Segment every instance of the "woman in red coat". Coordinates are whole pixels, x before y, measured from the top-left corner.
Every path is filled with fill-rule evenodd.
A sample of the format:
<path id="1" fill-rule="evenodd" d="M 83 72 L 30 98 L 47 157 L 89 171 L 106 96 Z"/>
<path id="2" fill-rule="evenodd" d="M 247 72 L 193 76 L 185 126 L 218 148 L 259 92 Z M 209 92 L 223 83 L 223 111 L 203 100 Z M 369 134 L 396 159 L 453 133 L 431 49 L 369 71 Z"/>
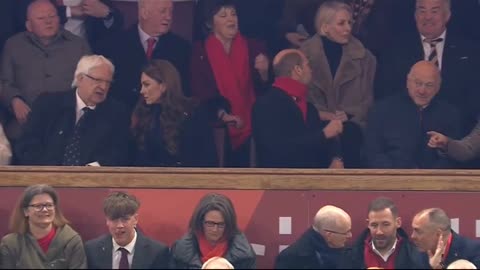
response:
<path id="1" fill-rule="evenodd" d="M 253 40 L 246 39 L 238 30 L 238 20 L 235 7 L 232 0 L 212 0 L 204 5 L 203 20 L 206 34 L 205 39 L 194 44 L 193 48 L 191 70 L 192 95 L 202 100 L 216 105 L 225 104 L 216 115 L 227 124 L 229 145 L 226 146 L 232 151 L 227 151 L 226 162 L 227 166 L 236 167 L 249 167 L 249 156 L 251 129 L 251 110 L 257 95 L 265 89 L 269 81 L 269 62 L 263 44 Z"/>

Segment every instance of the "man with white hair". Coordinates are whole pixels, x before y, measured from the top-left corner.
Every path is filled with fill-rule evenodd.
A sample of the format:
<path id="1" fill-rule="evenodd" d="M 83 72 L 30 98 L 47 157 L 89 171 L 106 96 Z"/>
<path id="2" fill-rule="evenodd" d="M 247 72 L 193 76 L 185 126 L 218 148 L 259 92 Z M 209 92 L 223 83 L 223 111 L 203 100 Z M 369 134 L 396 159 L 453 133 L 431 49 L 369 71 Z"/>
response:
<path id="1" fill-rule="evenodd" d="M 179 36 L 171 32 L 171 28 L 173 21 L 173 14 L 174 4 L 172 0 L 138 0 L 138 25 L 136 24 L 126 31 L 119 33 L 110 39 L 106 41 L 100 49 L 100 54 L 104 55 L 112 60 L 117 69 L 112 92 L 112 96 L 126 105 L 129 110 L 132 110 L 137 102 L 141 88 L 140 83 L 140 78 L 142 69 L 151 59 L 162 59 L 171 62 L 179 72 L 182 80 L 182 87 L 184 91 L 189 91 L 188 80 L 186 79 L 190 76 L 189 69 L 191 48 L 189 43 Z"/>
<path id="2" fill-rule="evenodd" d="M 343 209 L 330 205 L 328 205 L 321 208 L 314 217 L 313 226 L 306 231 L 297 241 L 284 250 L 277 256 L 275 264 L 275 269 L 334 269 L 338 267 L 343 256 L 345 244 L 352 236 L 351 229 L 351 218 Z"/>
<path id="3" fill-rule="evenodd" d="M 467 260 L 461 259 L 456 261 L 455 261 L 448 265 L 447 269 L 477 269 L 477 267 L 472 263 Z"/>
<path id="4" fill-rule="evenodd" d="M 422 210 L 414 216 L 412 223 L 413 232 L 411 236 L 412 241 L 420 251 L 425 252 L 428 256 L 430 266 L 434 269 L 443 269 L 451 263 L 459 259 L 465 259 L 475 264 L 477 268 L 480 267 L 480 241 L 472 240 L 464 237 L 458 234 L 451 229 L 451 224 L 450 219 L 444 210 L 439 208 L 431 208 Z"/>
<path id="5" fill-rule="evenodd" d="M 201 269 L 234 269 L 233 265 L 226 259 L 222 257 L 212 257 L 204 263 L 203 264 Z"/>
<path id="6" fill-rule="evenodd" d="M 102 56 L 92 55 L 82 57 L 78 63 L 74 80 L 72 84 L 73 90 L 46 94 L 38 98 L 34 105 L 25 127 L 25 131 L 15 148 L 19 163 L 23 165 L 44 165 L 83 166 L 87 165 L 106 166 L 116 166 L 127 165 L 128 143 L 128 128 L 129 118 L 122 106 L 114 101 L 107 98 L 114 71 L 114 67 L 110 61 Z"/>

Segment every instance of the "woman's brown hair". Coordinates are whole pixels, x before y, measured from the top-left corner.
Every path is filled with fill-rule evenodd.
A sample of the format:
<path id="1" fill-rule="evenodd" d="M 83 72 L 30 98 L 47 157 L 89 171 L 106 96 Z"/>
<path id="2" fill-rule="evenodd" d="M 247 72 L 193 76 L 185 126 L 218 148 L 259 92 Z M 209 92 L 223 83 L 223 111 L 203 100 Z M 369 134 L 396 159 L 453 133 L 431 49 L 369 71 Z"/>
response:
<path id="1" fill-rule="evenodd" d="M 142 150 L 145 146 L 145 135 L 154 125 L 154 121 L 160 121 L 160 125 L 163 132 L 163 136 L 168 152 L 172 154 L 176 154 L 178 150 L 178 143 L 181 132 L 182 125 L 185 119 L 191 112 L 195 104 L 193 100 L 184 96 L 179 73 L 175 67 L 169 62 L 165 60 L 153 60 L 143 69 L 143 73 L 154 80 L 158 83 L 164 83 L 166 87 L 166 91 L 162 96 L 160 100 L 161 111 L 159 119 L 154 119 L 153 106 L 146 104 L 144 98 L 140 97 L 132 116 L 132 132 L 138 145 Z"/>
<path id="2" fill-rule="evenodd" d="M 63 226 L 69 223 L 69 222 L 64 216 L 59 205 L 59 199 L 57 194 L 53 187 L 43 184 L 28 186 L 24 191 L 22 195 L 17 202 L 10 219 L 10 224 L 9 228 L 11 232 L 22 234 L 26 234 L 29 230 L 29 221 L 24 212 L 29 206 L 33 198 L 37 195 L 45 194 L 49 195 L 52 199 L 55 206 L 55 217 L 53 223 L 54 226 L 58 228 Z"/>

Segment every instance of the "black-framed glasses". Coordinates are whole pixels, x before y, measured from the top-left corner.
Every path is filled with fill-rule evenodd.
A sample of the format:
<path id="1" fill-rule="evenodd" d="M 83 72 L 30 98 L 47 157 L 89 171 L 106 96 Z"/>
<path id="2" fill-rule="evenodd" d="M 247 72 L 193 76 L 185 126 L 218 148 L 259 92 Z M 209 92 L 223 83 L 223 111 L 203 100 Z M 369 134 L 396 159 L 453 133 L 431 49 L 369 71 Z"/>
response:
<path id="1" fill-rule="evenodd" d="M 88 74 L 84 73 L 82 74 L 84 75 L 90 79 L 97 84 L 100 84 L 104 83 L 108 85 L 109 85 L 114 81 L 109 80 L 105 80 L 97 78 L 94 77 Z"/>
<path id="2" fill-rule="evenodd" d="M 340 232 L 332 230 L 324 229 L 322 229 L 323 231 L 332 233 L 341 235 L 346 236 L 351 235 L 351 231 L 350 230 L 346 232 Z"/>
<path id="3" fill-rule="evenodd" d="M 220 222 L 216 223 L 218 222 L 208 221 L 204 221 L 204 225 L 207 227 L 212 228 L 216 226 L 220 229 L 224 229 L 225 228 L 225 224 L 224 222 Z"/>
<path id="4" fill-rule="evenodd" d="M 44 208 L 48 211 L 50 211 L 54 209 L 55 207 L 55 205 L 51 203 L 46 203 L 42 204 L 33 204 L 27 205 L 32 208 L 36 211 L 39 212 L 43 210 Z"/>

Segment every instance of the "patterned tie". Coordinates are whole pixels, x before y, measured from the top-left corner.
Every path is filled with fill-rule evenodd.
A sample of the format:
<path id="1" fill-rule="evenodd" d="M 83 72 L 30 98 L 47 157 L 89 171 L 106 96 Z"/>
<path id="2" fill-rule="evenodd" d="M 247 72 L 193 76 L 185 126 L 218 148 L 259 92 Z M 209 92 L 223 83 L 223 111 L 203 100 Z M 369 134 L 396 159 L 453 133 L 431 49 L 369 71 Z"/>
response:
<path id="1" fill-rule="evenodd" d="M 63 166 L 80 166 L 80 151 L 81 131 L 85 121 L 87 117 L 93 110 L 87 107 L 83 107 L 83 115 L 79 119 L 74 129 L 72 136 L 68 145 L 66 146 L 64 155 Z"/>
<path id="2" fill-rule="evenodd" d="M 424 42 L 428 43 L 430 46 L 431 50 L 430 54 L 427 59 L 429 61 L 433 63 L 438 67 L 439 67 L 439 64 L 437 51 L 436 46 L 438 43 L 443 41 L 443 38 L 437 38 L 437 39 L 430 40 L 432 39 L 425 39 Z"/>
<path id="3" fill-rule="evenodd" d="M 148 60 L 150 60 L 152 56 L 154 48 L 155 48 L 155 43 L 158 41 L 155 38 L 151 37 L 147 40 L 147 48 L 146 55 Z"/>
<path id="4" fill-rule="evenodd" d="M 119 269 L 130 269 L 128 259 L 129 251 L 122 247 L 121 247 L 117 249 L 122 252 L 121 257 L 119 265 Z"/>

